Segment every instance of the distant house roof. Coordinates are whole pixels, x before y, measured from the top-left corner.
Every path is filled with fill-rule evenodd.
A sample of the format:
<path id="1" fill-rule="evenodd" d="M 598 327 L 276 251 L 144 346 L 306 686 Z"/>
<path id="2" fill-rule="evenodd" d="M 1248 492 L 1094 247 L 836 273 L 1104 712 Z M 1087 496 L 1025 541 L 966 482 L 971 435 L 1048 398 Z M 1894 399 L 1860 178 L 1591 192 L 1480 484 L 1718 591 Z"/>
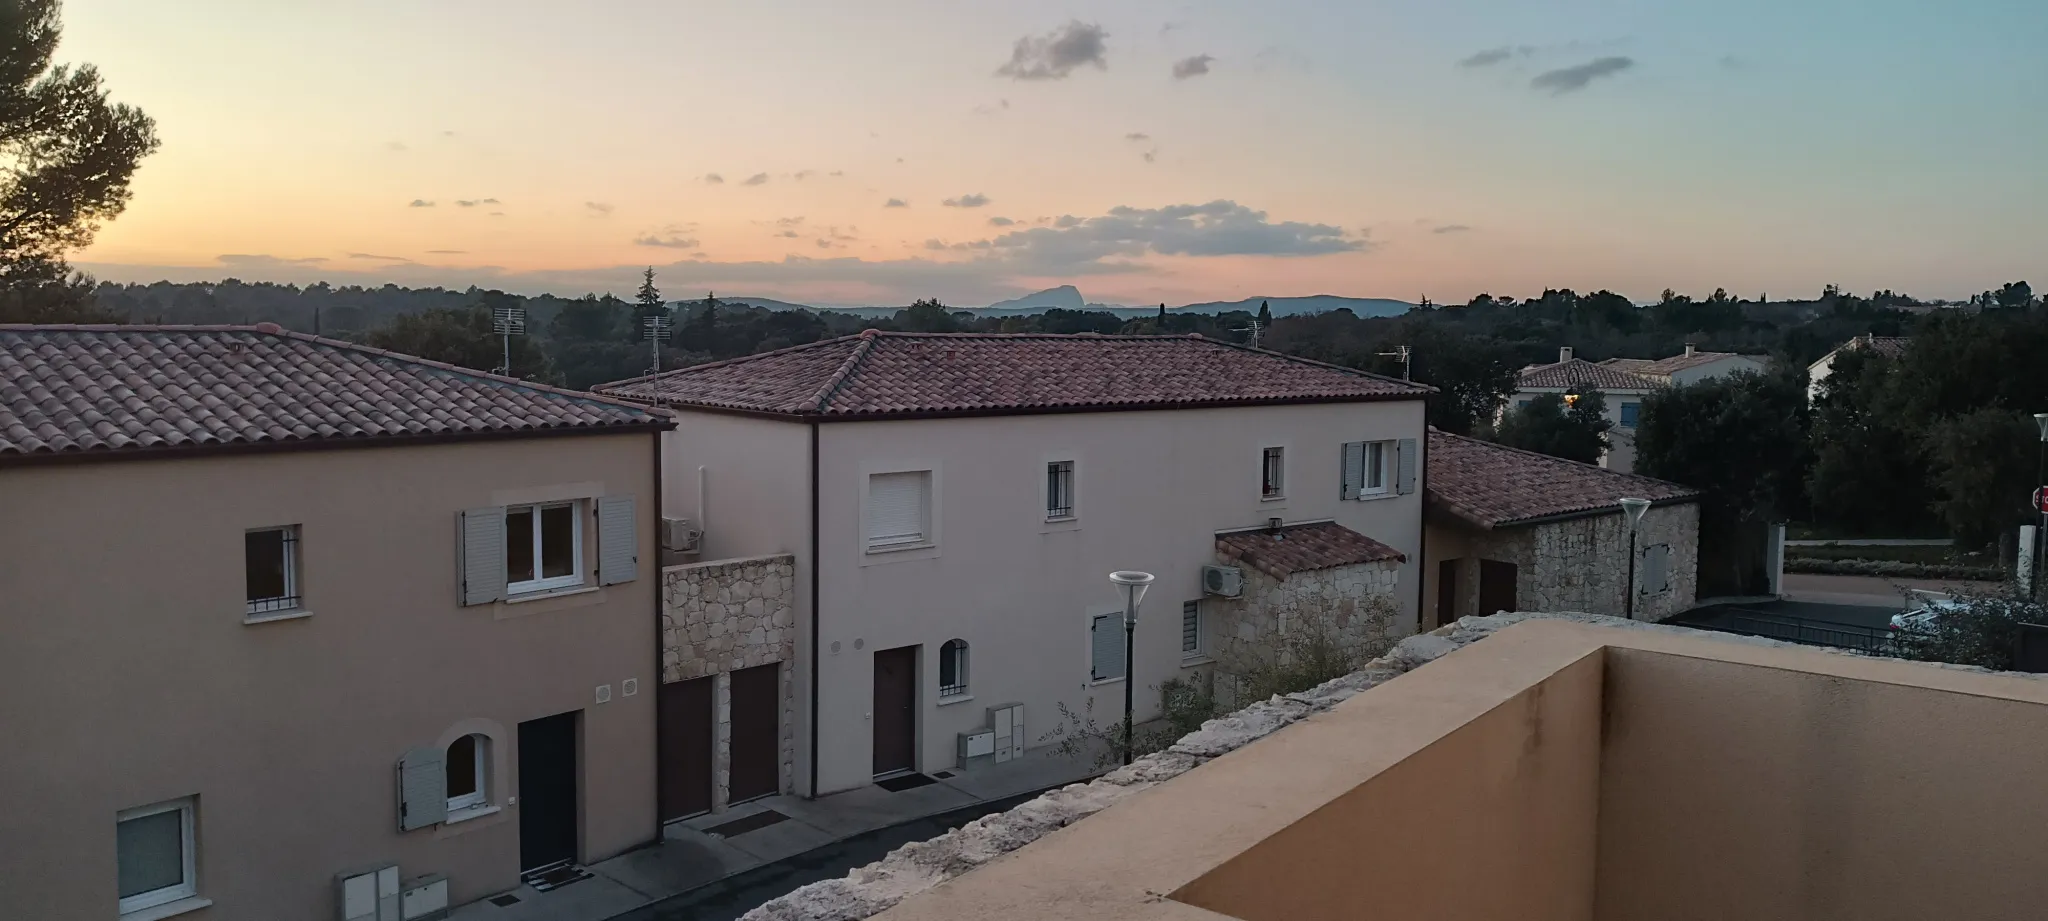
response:
<path id="1" fill-rule="evenodd" d="M 928 334 L 868 330 L 859 334 L 602 385 L 596 391 L 642 402 L 690 408 L 831 419 L 961 415 L 1418 399 L 1433 391 L 1432 387 L 1196 336 Z"/>
<path id="2" fill-rule="evenodd" d="M 488 374 L 395 353 L 283 330 L 276 326 L 85 326 L 0 324 L 0 463 L 76 458 L 165 456 L 203 451 L 345 446 L 413 441 L 660 429 L 674 424 L 641 406 Z"/>
<path id="3" fill-rule="evenodd" d="M 1761 363 L 1767 359 L 1733 353 L 1701 351 L 1692 351 L 1666 358 L 1653 360 L 1621 358 L 1609 359 L 1599 363 L 1604 366 L 1665 381 L 1677 372 L 1714 363 L 1727 359 L 1742 358 Z"/>
<path id="4" fill-rule="evenodd" d="M 1248 565 L 1282 581 L 1293 573 L 1380 561 L 1406 561 L 1405 555 L 1385 544 L 1351 529 L 1331 522 L 1285 526 L 1277 530 L 1236 531 L 1218 535 L 1216 539 L 1217 554 L 1223 559 Z"/>
<path id="5" fill-rule="evenodd" d="M 1518 385 L 1523 388 L 1548 388 L 1567 389 L 1575 387 L 1588 387 L 1604 391 L 1625 390 L 1653 390 L 1660 386 L 1659 382 L 1627 371 L 1576 358 L 1571 358 L 1555 363 L 1531 366 L 1523 369 L 1518 376 Z"/>
<path id="6" fill-rule="evenodd" d="M 1431 429 L 1426 458 L 1426 498 L 1429 504 L 1480 528 L 1494 528 L 1583 515 L 1617 512 L 1620 498 L 1644 498 L 1661 505 L 1696 500 L 1699 492 L 1678 484 L 1522 450 Z"/>

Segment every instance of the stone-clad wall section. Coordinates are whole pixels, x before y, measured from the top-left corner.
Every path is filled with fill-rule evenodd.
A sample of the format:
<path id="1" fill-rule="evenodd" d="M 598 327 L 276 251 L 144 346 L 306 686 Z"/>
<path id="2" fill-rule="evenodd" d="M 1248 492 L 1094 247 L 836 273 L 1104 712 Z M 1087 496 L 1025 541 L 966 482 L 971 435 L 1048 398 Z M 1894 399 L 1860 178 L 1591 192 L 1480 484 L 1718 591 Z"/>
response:
<path id="1" fill-rule="evenodd" d="M 1517 565 L 1516 607 L 1525 611 L 1586 613 L 1621 617 L 1627 609 L 1624 588 L 1628 581 L 1629 537 L 1621 513 L 1617 513 L 1472 533 L 1468 559 L 1459 561 L 1458 614 L 1488 616 L 1498 612 L 1478 610 L 1480 580 L 1478 560 L 1483 558 Z M 1644 576 L 1641 554 L 1658 544 L 1669 546 L 1670 582 L 1665 592 L 1637 594 L 1634 619 L 1657 622 L 1691 609 L 1696 597 L 1698 554 L 1698 505 L 1689 503 L 1650 508 L 1645 514 L 1636 541 L 1639 584 Z"/>
<path id="2" fill-rule="evenodd" d="M 778 663 L 781 695 L 779 786 L 783 794 L 794 791 L 795 715 L 791 667 L 794 660 L 794 559 L 786 555 L 720 560 L 663 568 L 662 679 L 664 683 L 714 677 L 714 811 L 724 810 L 730 799 L 730 672 Z"/>

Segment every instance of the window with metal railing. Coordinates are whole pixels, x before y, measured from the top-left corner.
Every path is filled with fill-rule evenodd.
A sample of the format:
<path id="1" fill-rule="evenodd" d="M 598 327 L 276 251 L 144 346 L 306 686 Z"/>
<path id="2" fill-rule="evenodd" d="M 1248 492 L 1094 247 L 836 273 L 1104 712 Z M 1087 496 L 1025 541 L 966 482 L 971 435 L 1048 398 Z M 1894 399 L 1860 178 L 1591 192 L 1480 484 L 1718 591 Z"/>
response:
<path id="1" fill-rule="evenodd" d="M 245 535 L 245 555 L 246 615 L 254 617 L 297 610 L 301 606 L 299 563 L 299 527 L 293 525 L 247 531 Z"/>
<path id="2" fill-rule="evenodd" d="M 1046 515 L 1047 520 L 1070 518 L 1074 516 L 1074 489 L 1075 463 L 1071 460 L 1054 462 L 1047 464 Z"/>
<path id="3" fill-rule="evenodd" d="M 1262 461 L 1262 482 L 1261 491 L 1263 499 L 1276 499 L 1284 496 L 1284 447 L 1268 447 L 1263 450 Z"/>
<path id="4" fill-rule="evenodd" d="M 965 695 L 968 691 L 968 645 L 964 640 L 952 639 L 941 645 L 939 661 L 940 681 L 939 696 L 944 699 Z"/>

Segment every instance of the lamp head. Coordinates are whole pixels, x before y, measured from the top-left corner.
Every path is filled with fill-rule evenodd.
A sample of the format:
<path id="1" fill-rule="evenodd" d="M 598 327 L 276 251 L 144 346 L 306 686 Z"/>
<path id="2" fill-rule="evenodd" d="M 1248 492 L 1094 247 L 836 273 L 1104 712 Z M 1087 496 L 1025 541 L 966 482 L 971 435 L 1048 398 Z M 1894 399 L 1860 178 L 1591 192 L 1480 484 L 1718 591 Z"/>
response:
<path id="1" fill-rule="evenodd" d="M 1641 520 L 1651 503 L 1647 500 L 1639 498 L 1624 498 L 1619 500 L 1619 504 L 1629 527 L 1633 529 L 1639 526 Z"/>
<path id="2" fill-rule="evenodd" d="M 1155 575 L 1138 571 L 1118 571 L 1110 574 L 1110 581 L 1122 589 L 1129 605 L 1134 608 L 1139 604 L 1150 585 L 1155 581 Z"/>

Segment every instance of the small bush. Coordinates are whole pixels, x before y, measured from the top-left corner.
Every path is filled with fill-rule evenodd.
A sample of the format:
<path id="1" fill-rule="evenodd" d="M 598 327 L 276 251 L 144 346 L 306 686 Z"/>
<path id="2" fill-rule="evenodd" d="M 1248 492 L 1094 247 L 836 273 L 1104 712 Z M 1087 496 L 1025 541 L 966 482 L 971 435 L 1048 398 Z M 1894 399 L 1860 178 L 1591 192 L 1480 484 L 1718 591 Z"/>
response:
<path id="1" fill-rule="evenodd" d="M 2047 615 L 2041 605 L 2025 599 L 2008 589 L 1990 592 L 1952 590 L 1950 594 L 1959 607 L 1942 610 L 1929 627 L 1902 634 L 1895 651 L 1900 658 L 1967 665 L 2002 671 L 2013 669 L 2015 648 L 2020 624 L 2040 624 Z"/>

